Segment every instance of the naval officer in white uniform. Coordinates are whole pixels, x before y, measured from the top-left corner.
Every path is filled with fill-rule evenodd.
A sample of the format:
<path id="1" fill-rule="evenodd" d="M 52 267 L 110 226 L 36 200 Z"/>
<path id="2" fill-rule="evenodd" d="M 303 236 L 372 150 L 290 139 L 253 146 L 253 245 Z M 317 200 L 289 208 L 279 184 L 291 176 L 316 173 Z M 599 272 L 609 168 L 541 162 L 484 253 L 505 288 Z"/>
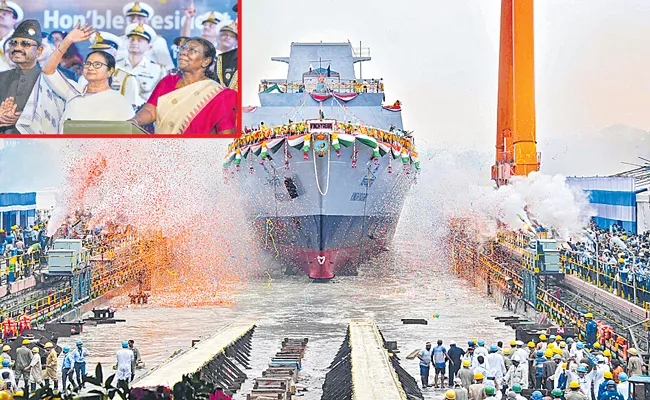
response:
<path id="1" fill-rule="evenodd" d="M 137 109 L 148 101 L 150 94 L 161 79 L 168 74 L 164 66 L 148 59 L 146 53 L 151 47 L 151 40 L 156 37 L 156 33 L 154 29 L 148 25 L 142 24 L 132 24 L 126 27 L 125 35 L 128 39 L 128 57 L 117 60 L 116 65 L 118 69 L 126 72 L 132 75 L 137 79 L 138 85 L 137 96 L 134 104 Z"/>
<path id="2" fill-rule="evenodd" d="M 166 71 L 172 70 L 175 66 L 170 53 L 169 47 L 166 40 L 162 36 L 158 35 L 154 38 L 152 38 L 151 47 L 146 54 L 147 58 L 164 66 Z M 152 7 L 145 3 L 136 1 L 129 3 L 124 7 L 123 11 L 129 24 L 148 24 L 149 20 L 153 17 L 154 11 Z M 128 58 L 128 38 L 124 34 L 119 36 L 122 41 L 118 55 L 118 59 L 124 58 Z"/>
<path id="3" fill-rule="evenodd" d="M 5 56 L 5 42 L 13 35 L 15 26 L 24 18 L 24 13 L 21 7 L 17 3 L 10 1 L 0 0 L 0 72 L 9 70 L 15 68 L 8 62 L 10 58 Z"/>
<path id="4" fill-rule="evenodd" d="M 228 13 L 220 13 L 216 11 L 210 11 L 198 17 L 199 20 L 203 26 L 201 33 L 201 37 L 211 42 L 217 50 L 217 56 L 224 51 L 219 51 L 220 39 L 220 31 L 223 27 L 228 25 L 233 22 Z M 194 18 L 197 12 L 193 5 L 183 9 L 186 19 L 181 31 L 180 37 L 192 37 L 192 31 Z"/>

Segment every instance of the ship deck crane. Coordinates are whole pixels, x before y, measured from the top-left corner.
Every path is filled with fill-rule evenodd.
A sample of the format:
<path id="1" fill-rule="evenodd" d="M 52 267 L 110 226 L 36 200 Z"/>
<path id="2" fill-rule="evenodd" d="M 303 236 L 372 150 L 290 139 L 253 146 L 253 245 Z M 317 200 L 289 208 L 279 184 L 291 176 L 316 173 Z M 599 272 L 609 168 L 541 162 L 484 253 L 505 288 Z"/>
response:
<path id="1" fill-rule="evenodd" d="M 534 0 L 502 0 L 499 67 L 496 154 L 496 161 L 492 169 L 492 178 L 498 186 L 507 184 L 512 176 L 527 176 L 530 172 L 539 170 L 540 156 L 536 149 L 536 125 L 534 75 Z"/>

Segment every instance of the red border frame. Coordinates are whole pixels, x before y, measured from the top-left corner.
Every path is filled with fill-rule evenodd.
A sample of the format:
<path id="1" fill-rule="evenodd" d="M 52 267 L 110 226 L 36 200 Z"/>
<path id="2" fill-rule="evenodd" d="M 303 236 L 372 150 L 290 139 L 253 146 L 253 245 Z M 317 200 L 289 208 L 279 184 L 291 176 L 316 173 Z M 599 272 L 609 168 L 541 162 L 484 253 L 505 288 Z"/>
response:
<path id="1" fill-rule="evenodd" d="M 14 134 L 0 135 L 0 138 L 5 139 L 27 138 L 32 139 L 36 138 L 41 139 L 53 139 L 57 138 L 68 139 L 76 138 L 81 139 L 97 139 L 101 138 L 106 139 L 147 139 L 166 138 L 187 139 L 200 138 L 223 139 L 230 139 L 242 137 L 242 95 L 241 91 L 242 87 L 242 77 L 241 73 L 242 67 L 242 49 L 241 45 L 242 41 L 242 1 L 238 0 L 238 11 L 237 15 L 238 31 L 238 89 L 237 94 L 238 110 L 236 118 L 236 127 L 240 130 L 240 134 L 226 135 L 205 134 L 197 135 L 180 135 L 164 134 L 154 135 L 100 134 L 53 134 L 49 135 L 33 134 Z"/>

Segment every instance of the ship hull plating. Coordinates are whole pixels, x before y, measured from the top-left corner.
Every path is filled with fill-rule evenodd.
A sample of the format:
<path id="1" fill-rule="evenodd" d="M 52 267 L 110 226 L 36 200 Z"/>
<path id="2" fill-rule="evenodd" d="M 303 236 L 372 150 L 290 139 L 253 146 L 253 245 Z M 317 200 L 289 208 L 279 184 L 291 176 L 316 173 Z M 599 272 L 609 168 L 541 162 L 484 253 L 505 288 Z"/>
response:
<path id="1" fill-rule="evenodd" d="M 280 149 L 263 162 L 257 157 L 243 159 L 239 171 L 229 170 L 227 177 L 238 189 L 244 206 L 251 217 L 260 240 L 273 256 L 277 258 L 288 272 L 304 271 L 313 279 L 329 279 L 337 274 L 356 274 L 358 265 L 389 246 L 392 241 L 406 194 L 415 176 L 415 169 L 409 164 L 403 166 L 399 158 L 394 159 L 390 152 L 376 161 L 372 159 L 372 149 L 362 145 L 357 145 L 356 169 L 352 167 L 353 147 L 340 149 L 340 158 L 333 150 L 320 157 L 310 150 L 308 160 L 303 160 L 303 152 L 289 147 Z M 289 161 L 287 170 L 285 160 Z"/>

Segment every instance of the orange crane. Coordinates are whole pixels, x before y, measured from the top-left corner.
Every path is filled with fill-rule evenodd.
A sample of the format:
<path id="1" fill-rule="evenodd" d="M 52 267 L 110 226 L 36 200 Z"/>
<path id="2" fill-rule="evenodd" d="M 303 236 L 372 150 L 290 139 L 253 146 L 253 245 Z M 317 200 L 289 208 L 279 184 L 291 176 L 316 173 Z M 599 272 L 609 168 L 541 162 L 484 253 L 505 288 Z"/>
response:
<path id="1" fill-rule="evenodd" d="M 507 184 L 512 176 L 527 176 L 530 172 L 539 170 L 540 158 L 536 150 L 535 98 L 534 77 L 534 33 L 533 0 L 502 0 L 499 66 L 496 155 L 496 162 L 492 169 L 492 178 L 499 186 Z"/>

